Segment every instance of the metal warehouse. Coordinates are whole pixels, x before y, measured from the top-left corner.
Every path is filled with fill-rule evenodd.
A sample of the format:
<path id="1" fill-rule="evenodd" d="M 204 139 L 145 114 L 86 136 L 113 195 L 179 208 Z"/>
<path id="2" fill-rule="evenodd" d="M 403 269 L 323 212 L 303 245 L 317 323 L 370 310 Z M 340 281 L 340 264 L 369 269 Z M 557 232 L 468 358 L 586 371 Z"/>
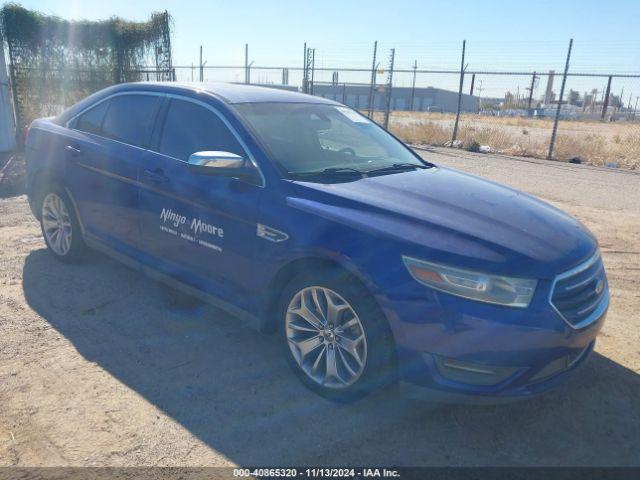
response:
<path id="1" fill-rule="evenodd" d="M 456 112 L 458 99 L 458 92 L 431 87 L 422 88 L 400 87 L 393 87 L 391 98 L 391 110 L 403 110 L 449 112 Z M 314 95 L 338 101 L 356 109 L 364 109 L 368 107 L 370 86 L 362 84 L 316 84 L 312 86 Z M 480 97 L 462 94 L 461 105 L 461 112 L 479 112 Z M 375 90 L 373 106 L 375 110 L 384 110 L 386 97 L 386 86 L 378 86 Z"/>

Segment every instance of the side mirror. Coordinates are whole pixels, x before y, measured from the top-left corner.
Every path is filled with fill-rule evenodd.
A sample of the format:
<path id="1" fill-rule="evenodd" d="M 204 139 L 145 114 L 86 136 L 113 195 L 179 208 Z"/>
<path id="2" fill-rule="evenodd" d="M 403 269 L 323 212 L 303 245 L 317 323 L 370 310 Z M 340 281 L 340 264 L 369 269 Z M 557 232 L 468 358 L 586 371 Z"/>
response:
<path id="1" fill-rule="evenodd" d="M 253 183 L 259 181 L 256 169 L 250 161 L 234 153 L 222 151 L 202 151 L 191 154 L 188 160 L 188 167 L 192 170 L 203 175 L 222 176 L 233 177 Z"/>

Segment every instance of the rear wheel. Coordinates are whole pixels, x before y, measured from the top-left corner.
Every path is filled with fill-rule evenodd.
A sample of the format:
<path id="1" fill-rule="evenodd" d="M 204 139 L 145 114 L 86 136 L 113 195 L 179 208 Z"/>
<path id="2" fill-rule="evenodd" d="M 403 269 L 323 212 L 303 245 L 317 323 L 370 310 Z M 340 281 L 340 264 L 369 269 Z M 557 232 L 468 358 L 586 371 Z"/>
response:
<path id="1" fill-rule="evenodd" d="M 284 290 L 281 312 L 283 320 L 283 339 L 285 343 L 285 352 L 292 368 L 307 387 L 327 398 L 342 401 L 354 400 L 367 394 L 376 387 L 388 382 L 393 376 L 393 341 L 386 321 L 370 294 L 361 284 L 336 272 L 328 272 L 318 278 L 310 278 L 305 274 L 295 277 Z"/>
<path id="2" fill-rule="evenodd" d="M 64 262 L 71 262 L 79 260 L 85 248 L 78 221 L 68 196 L 62 189 L 54 187 L 48 189 L 42 196 L 40 215 L 40 220 L 43 237 L 50 253 L 57 259 Z"/>

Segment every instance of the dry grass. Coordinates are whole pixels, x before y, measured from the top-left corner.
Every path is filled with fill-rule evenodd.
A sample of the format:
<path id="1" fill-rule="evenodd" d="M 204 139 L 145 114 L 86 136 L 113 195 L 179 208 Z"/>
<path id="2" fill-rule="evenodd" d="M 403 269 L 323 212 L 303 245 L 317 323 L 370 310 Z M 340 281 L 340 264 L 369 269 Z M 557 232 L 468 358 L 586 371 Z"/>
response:
<path id="1" fill-rule="evenodd" d="M 621 167 L 635 170 L 640 168 L 640 123 L 622 122 L 615 123 L 592 121 L 560 121 L 553 158 L 564 161 L 577 157 L 586 163 L 596 165 L 616 164 Z M 547 153 L 553 123 L 551 119 L 537 119 L 513 117 L 495 117 L 471 115 L 467 114 L 461 117 L 458 138 L 462 143 L 462 148 L 472 149 L 480 145 L 487 145 L 494 152 L 520 156 L 527 156 L 544 158 Z M 444 145 L 451 140 L 451 134 L 455 117 L 452 113 L 396 112 L 390 117 L 390 130 L 409 144 Z"/>

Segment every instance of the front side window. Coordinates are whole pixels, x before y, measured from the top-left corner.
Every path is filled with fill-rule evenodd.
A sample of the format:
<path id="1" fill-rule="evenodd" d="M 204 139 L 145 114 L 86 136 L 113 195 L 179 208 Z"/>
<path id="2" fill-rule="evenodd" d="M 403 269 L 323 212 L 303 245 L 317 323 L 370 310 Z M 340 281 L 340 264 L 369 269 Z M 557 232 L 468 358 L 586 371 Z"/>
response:
<path id="1" fill-rule="evenodd" d="M 204 107 L 188 101 L 172 100 L 168 110 L 160 143 L 160 153 L 182 160 L 186 162 L 191 154 L 202 151 L 223 151 L 237 154 L 246 157 L 245 152 L 233 134 L 216 114 Z"/>
<path id="2" fill-rule="evenodd" d="M 329 169 L 346 169 L 364 174 L 389 168 L 391 172 L 398 164 L 403 168 L 427 168 L 427 164 L 422 161 L 405 146 L 372 121 L 347 107 L 322 104 L 270 103 L 242 103 L 235 107 L 267 148 L 272 158 L 286 177 L 294 178 L 299 174 L 319 172 Z"/>
<path id="3" fill-rule="evenodd" d="M 148 146 L 149 139 L 152 131 L 156 113 L 160 98 L 154 95 L 140 95 L 132 94 L 130 95 L 122 95 L 112 98 L 102 126 L 102 135 L 121 142 L 140 147 L 144 147 Z"/>
<path id="4" fill-rule="evenodd" d="M 109 100 L 100 103 L 79 116 L 76 120 L 73 128 L 85 132 L 95 134 L 100 134 L 103 121 L 106 112 L 109 105 Z"/>

